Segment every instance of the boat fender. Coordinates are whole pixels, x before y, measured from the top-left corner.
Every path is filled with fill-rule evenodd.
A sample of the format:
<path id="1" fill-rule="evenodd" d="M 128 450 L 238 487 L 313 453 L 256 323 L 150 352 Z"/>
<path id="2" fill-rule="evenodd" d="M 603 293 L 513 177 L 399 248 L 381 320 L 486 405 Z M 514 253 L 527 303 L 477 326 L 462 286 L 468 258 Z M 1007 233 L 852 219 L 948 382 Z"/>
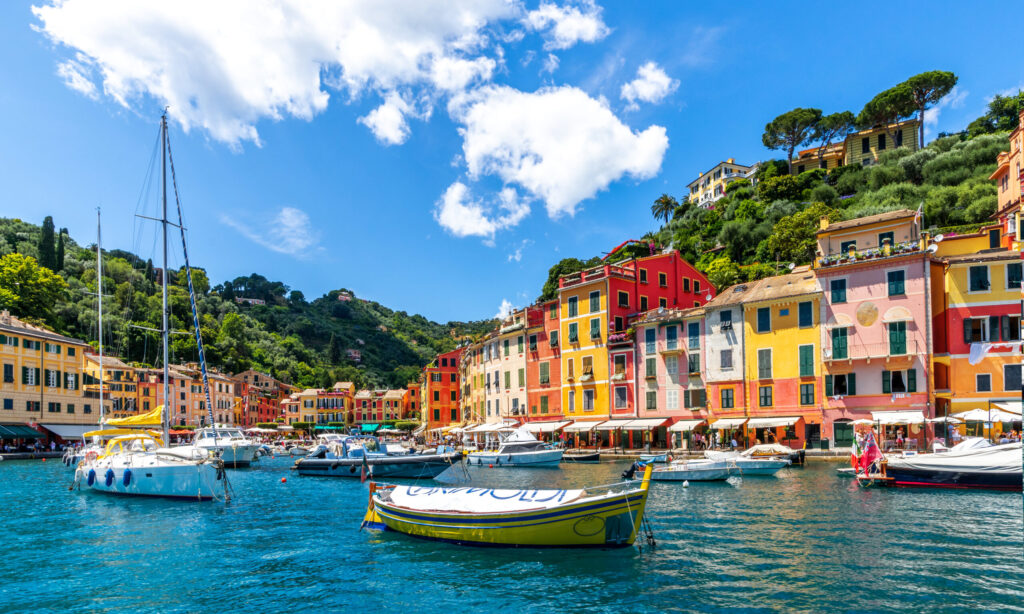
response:
<path id="1" fill-rule="evenodd" d="M 105 483 L 107 487 L 111 486 L 114 480 L 114 473 L 112 469 L 108 468 L 105 474 Z"/>
<path id="2" fill-rule="evenodd" d="M 132 477 L 132 473 L 130 469 L 126 468 L 124 472 L 122 482 L 125 487 L 127 487 L 130 485 Z"/>
<path id="3" fill-rule="evenodd" d="M 510 453 L 507 458 L 507 462 L 511 462 L 512 461 L 512 457 Z"/>
<path id="4" fill-rule="evenodd" d="M 339 464 L 338 462 L 335 462 L 330 465 L 330 469 L 332 470 L 336 470 L 338 468 Z"/>
<path id="5" fill-rule="evenodd" d="M 87 484 L 91 487 L 95 483 L 96 479 L 96 473 L 94 469 L 90 469 L 87 475 Z"/>
<path id="6" fill-rule="evenodd" d="M 493 464 L 489 464 L 489 468 L 493 468 L 494 466 Z"/>

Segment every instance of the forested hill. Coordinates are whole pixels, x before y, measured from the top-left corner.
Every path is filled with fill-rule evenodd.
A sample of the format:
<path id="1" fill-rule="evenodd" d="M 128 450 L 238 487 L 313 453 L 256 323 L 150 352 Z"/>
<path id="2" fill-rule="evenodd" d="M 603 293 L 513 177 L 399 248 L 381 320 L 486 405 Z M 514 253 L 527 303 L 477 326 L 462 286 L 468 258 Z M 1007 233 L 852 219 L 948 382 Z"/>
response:
<path id="1" fill-rule="evenodd" d="M 405 386 L 437 353 L 453 349 L 458 339 L 491 330 L 495 321 L 437 323 L 360 298 L 342 287 L 312 301 L 283 283 L 255 274 L 212 286 L 201 267 L 192 270 L 201 319 L 200 325 L 209 364 L 233 373 L 255 367 L 298 386 L 328 386 L 337 381 L 354 381 L 363 387 Z M 16 219 L 0 219 L 0 306 L 70 336 L 94 342 L 97 335 L 95 250 L 72 240 L 63 229 L 57 231 L 48 217 L 42 227 Z M 110 250 L 104 255 L 104 337 L 107 351 L 131 362 L 149 365 L 159 364 L 159 336 L 140 327 L 160 328 L 159 273 L 150 262 L 122 250 Z M 169 271 L 169 296 L 173 331 L 193 332 L 184 270 Z M 193 334 L 174 334 L 171 339 L 171 362 L 190 362 L 198 358 Z M 238 303 L 235 298 L 256 299 L 266 304 Z M 350 350 L 360 353 L 357 360 Z"/>

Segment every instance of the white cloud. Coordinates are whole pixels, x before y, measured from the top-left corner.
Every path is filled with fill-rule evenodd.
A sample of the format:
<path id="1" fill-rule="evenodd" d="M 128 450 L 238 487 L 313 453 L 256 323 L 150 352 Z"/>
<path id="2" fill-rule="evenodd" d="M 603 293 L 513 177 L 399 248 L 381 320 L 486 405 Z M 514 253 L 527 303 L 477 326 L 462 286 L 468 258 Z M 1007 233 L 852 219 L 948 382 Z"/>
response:
<path id="1" fill-rule="evenodd" d="M 154 0 L 43 0 L 47 3 L 33 7 L 36 29 L 80 59 L 60 61 L 58 70 L 69 86 L 89 95 L 85 63 L 102 79 L 102 93 L 126 108 L 154 108 L 153 100 L 170 107 L 169 114 L 186 130 L 203 129 L 215 139 L 236 147 L 245 142 L 260 143 L 256 122 L 291 117 L 309 120 L 326 108 L 332 88 L 353 99 L 367 92 L 385 95 L 402 87 L 420 87 L 432 93 L 490 77 L 495 61 L 483 55 L 491 44 L 490 25 L 502 21 L 516 22 L 523 12 L 517 0 L 461 0 L 456 7 L 451 0 L 359 0 L 344 2 L 293 0 L 242 0 L 161 2 Z"/>
<path id="2" fill-rule="evenodd" d="M 309 216 L 301 210 L 293 207 L 283 207 L 269 222 L 255 227 L 244 223 L 235 218 L 223 215 L 220 218 L 223 223 L 233 228 L 252 241 L 262 246 L 277 252 L 294 256 L 305 256 L 318 244 L 319 236 L 312 226 Z"/>
<path id="3" fill-rule="evenodd" d="M 629 103 L 630 108 L 638 108 L 637 102 L 658 103 L 678 88 L 679 82 L 669 77 L 662 68 L 653 61 L 649 61 L 638 68 L 637 78 L 621 87 L 620 96 Z"/>
<path id="4" fill-rule="evenodd" d="M 931 135 L 937 126 L 940 114 L 944 108 L 959 109 L 963 107 L 965 100 L 970 93 L 966 90 L 961 90 L 958 86 L 954 86 L 951 91 L 932 107 L 926 110 L 924 114 L 925 133 L 926 137 Z"/>
<path id="5" fill-rule="evenodd" d="M 531 197 L 543 200 L 549 216 L 556 218 L 565 214 L 573 215 L 579 203 L 626 175 L 639 179 L 647 179 L 657 174 L 669 142 L 664 127 L 653 125 L 641 132 L 634 132 L 612 113 L 605 102 L 592 98 L 581 90 L 568 86 L 546 88 L 530 93 L 503 86 L 488 86 L 452 99 L 448 110 L 462 126 L 463 152 L 470 179 L 486 175 L 497 176 L 507 185 L 520 185 Z"/>
<path id="6" fill-rule="evenodd" d="M 516 247 L 513 252 L 508 254 L 507 258 L 508 262 L 521 262 L 523 254 L 524 249 L 526 249 L 529 245 L 533 243 L 530 239 L 523 239 Z"/>
<path id="7" fill-rule="evenodd" d="M 384 144 L 389 145 L 403 144 L 409 136 L 409 129 L 405 116 L 410 110 L 409 106 L 397 93 L 390 93 L 382 104 L 365 116 L 358 118 L 359 122 L 369 127 L 377 139 Z"/>
<path id="8" fill-rule="evenodd" d="M 57 73 L 64 81 L 68 87 L 94 100 L 98 99 L 98 94 L 97 89 L 92 79 L 92 72 L 88 65 L 88 59 L 79 53 L 76 60 L 68 60 L 58 63 L 57 68 Z"/>
<path id="9" fill-rule="evenodd" d="M 558 56 L 549 53 L 543 64 L 541 72 L 553 73 L 558 68 L 559 64 L 559 60 Z"/>
<path id="10" fill-rule="evenodd" d="M 494 318 L 502 320 L 510 316 L 514 309 L 512 303 L 506 299 L 503 299 L 499 307 L 498 311 L 495 315 Z"/>
<path id="11" fill-rule="evenodd" d="M 542 2 L 538 8 L 527 13 L 523 21 L 525 26 L 534 31 L 543 33 L 545 40 L 544 49 L 567 49 L 580 42 L 592 43 L 602 39 L 610 33 L 610 29 L 606 26 L 601 17 L 602 9 L 592 0 L 582 0 L 575 6 L 568 4 L 560 6 L 550 2 Z"/>
<path id="12" fill-rule="evenodd" d="M 520 200 L 515 190 L 511 188 L 505 188 L 498 193 L 496 203 L 487 203 L 482 200 L 473 198 L 468 187 L 464 183 L 457 181 L 447 189 L 435 206 L 435 218 L 440 225 L 457 237 L 477 236 L 485 238 L 488 244 L 493 244 L 493 238 L 496 231 L 517 225 L 530 211 L 529 202 Z"/>

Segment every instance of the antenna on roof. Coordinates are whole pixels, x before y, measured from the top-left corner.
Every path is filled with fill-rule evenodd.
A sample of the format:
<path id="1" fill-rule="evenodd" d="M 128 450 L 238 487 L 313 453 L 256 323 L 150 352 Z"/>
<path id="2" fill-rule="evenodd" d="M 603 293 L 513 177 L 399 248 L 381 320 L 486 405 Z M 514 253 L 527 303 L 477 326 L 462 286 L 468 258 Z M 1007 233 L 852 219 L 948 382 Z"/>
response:
<path id="1" fill-rule="evenodd" d="M 939 246 L 935 244 L 931 244 L 927 249 L 928 252 L 933 254 L 937 252 Z"/>
<path id="2" fill-rule="evenodd" d="M 796 267 L 795 263 L 792 263 L 792 262 L 787 265 L 787 268 L 791 271 Z"/>
<path id="3" fill-rule="evenodd" d="M 712 297 L 711 293 L 707 293 L 705 296 L 705 300 L 707 301 L 711 301 L 713 297 Z"/>
<path id="4" fill-rule="evenodd" d="M 944 239 L 944 235 L 942 234 L 938 234 L 933 237 L 933 239 L 934 243 L 938 243 L 942 241 Z"/>

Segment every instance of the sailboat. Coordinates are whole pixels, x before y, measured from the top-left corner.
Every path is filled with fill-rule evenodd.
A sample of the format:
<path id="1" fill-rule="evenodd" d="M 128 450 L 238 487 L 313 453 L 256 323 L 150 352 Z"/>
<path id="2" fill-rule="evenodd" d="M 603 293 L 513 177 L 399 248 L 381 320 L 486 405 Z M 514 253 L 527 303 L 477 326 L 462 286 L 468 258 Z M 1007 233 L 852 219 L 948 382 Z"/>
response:
<path id="1" fill-rule="evenodd" d="M 167 163 L 169 159 L 174 173 L 168 138 L 166 113 L 161 118 L 162 217 L 158 220 L 162 226 L 163 265 L 161 279 L 162 303 L 163 395 L 165 403 L 145 414 L 107 421 L 107 425 L 129 429 L 112 437 L 100 452 L 90 451 L 77 467 L 74 486 L 84 483 L 89 489 L 110 494 L 171 498 L 203 501 L 217 498 L 220 490 L 225 501 L 229 495 L 223 460 L 202 449 L 192 447 L 178 448 L 166 447 L 169 440 L 169 409 L 166 404 L 170 398 L 168 358 L 169 336 L 167 276 L 168 258 L 167 225 L 176 225 L 180 228 L 195 330 L 206 395 L 206 406 L 213 423 L 208 381 L 185 239 L 180 202 L 174 184 L 179 223 L 173 224 L 167 220 Z"/>

